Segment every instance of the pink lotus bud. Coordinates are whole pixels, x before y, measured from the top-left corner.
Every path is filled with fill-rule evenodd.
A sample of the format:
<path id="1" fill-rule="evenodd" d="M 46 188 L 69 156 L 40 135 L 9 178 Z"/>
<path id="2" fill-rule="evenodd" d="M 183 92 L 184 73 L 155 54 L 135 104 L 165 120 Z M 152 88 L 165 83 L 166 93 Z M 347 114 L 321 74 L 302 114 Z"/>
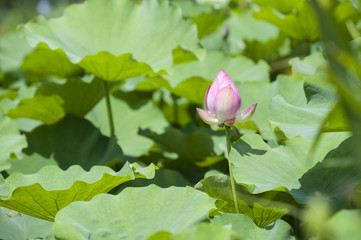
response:
<path id="1" fill-rule="evenodd" d="M 208 89 L 205 98 L 205 104 L 206 110 L 201 109 L 197 108 L 197 111 L 202 120 L 206 123 L 210 125 L 227 126 L 232 126 L 233 124 L 243 122 L 249 120 L 253 115 L 255 111 L 257 104 L 253 104 L 242 111 L 240 111 L 241 107 L 241 99 L 240 94 L 236 86 L 232 80 L 224 70 L 220 70 L 215 79 L 213 83 Z"/>

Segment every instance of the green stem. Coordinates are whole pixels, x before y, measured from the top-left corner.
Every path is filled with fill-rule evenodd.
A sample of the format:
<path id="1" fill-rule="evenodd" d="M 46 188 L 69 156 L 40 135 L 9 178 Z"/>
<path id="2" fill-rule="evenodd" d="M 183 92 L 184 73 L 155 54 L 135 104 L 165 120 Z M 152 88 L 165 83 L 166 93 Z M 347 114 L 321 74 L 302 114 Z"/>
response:
<path id="1" fill-rule="evenodd" d="M 173 107 L 174 113 L 173 111 L 174 117 L 174 124 L 177 125 L 178 125 L 179 120 L 178 111 L 178 107 L 177 96 L 173 94 L 171 94 L 173 102 L 174 108 Z"/>
<path id="2" fill-rule="evenodd" d="M 114 127 L 113 116 L 111 106 L 109 90 L 108 83 L 109 82 L 103 81 L 104 85 L 106 101 L 107 110 L 108 114 L 109 123 L 111 136 L 114 136 L 115 131 L 113 130 L 115 129 Z"/>
<path id="3" fill-rule="evenodd" d="M 229 154 L 231 150 L 231 146 L 230 131 L 230 127 L 225 126 L 226 132 L 226 157 L 228 161 L 230 178 L 231 182 L 231 186 L 232 192 L 235 208 L 237 213 L 239 213 L 239 211 L 238 207 L 236 191 L 235 186 L 235 181 L 233 175 L 232 169 L 232 165 L 229 159 Z"/>

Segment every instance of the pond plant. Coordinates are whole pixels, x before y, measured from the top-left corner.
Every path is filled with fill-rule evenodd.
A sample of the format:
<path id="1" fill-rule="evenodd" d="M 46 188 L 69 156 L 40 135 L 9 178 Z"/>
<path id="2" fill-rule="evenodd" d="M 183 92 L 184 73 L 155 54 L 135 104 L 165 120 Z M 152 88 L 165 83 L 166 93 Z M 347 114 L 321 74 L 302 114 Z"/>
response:
<path id="1" fill-rule="evenodd" d="M 47 0 L 4 0 L 0 5 L 0 162 L 0 239 L 9 240 L 36 239 L 110 239 L 186 240 L 287 239 L 361 239 L 361 88 L 361 4 L 353 0 L 266 0 L 198 0 L 192 1 L 170 0 L 68 0 L 59 2 Z"/>

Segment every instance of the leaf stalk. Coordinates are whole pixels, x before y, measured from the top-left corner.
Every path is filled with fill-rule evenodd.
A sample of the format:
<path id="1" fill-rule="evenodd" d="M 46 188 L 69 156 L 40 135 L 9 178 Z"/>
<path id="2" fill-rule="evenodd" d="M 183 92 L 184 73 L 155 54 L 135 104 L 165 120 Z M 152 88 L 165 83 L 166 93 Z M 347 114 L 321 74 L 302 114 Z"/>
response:
<path id="1" fill-rule="evenodd" d="M 235 182 L 232 169 L 232 165 L 229 159 L 229 155 L 231 150 L 231 146 L 230 131 L 230 127 L 226 126 L 225 128 L 226 132 L 226 157 L 228 162 L 229 168 L 229 172 L 230 176 L 232 193 L 235 207 L 237 213 L 239 213 L 239 211 L 238 207 L 236 191 L 235 186 Z"/>
<path id="2" fill-rule="evenodd" d="M 115 135 L 115 129 L 114 124 L 112 111 L 110 97 L 108 82 L 104 80 L 103 79 L 105 94 L 106 100 L 106 104 L 107 108 L 109 123 L 111 137 Z"/>

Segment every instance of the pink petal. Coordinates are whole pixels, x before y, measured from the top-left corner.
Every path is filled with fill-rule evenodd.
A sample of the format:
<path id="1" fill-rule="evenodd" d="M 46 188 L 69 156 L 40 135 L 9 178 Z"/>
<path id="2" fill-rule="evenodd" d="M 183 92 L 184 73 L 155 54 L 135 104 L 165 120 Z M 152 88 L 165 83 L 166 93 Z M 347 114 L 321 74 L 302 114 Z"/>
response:
<path id="1" fill-rule="evenodd" d="M 253 115 L 257 106 L 257 104 L 253 104 L 251 105 L 243 110 L 243 111 L 238 112 L 238 114 L 237 114 L 235 123 L 245 122 L 246 121 L 250 119 Z"/>
<path id="2" fill-rule="evenodd" d="M 215 113 L 215 106 L 216 96 L 219 90 L 219 83 L 216 81 L 214 81 L 210 87 L 208 89 L 206 94 L 205 101 L 206 109 L 212 113 Z"/>
<path id="3" fill-rule="evenodd" d="M 240 98 L 239 94 L 234 91 L 231 86 L 227 86 L 219 91 L 216 97 L 216 103 L 215 109 L 217 117 L 221 123 L 223 123 L 227 120 L 230 120 L 235 117 L 240 107 Z"/>
<path id="4" fill-rule="evenodd" d="M 201 119 L 206 123 L 210 125 L 217 125 L 221 123 L 216 117 L 216 116 L 208 111 L 206 111 L 202 109 L 196 108 L 197 111 Z"/>
<path id="5" fill-rule="evenodd" d="M 211 87 L 211 85 L 207 90 L 205 98 L 205 106 L 207 111 L 209 111 L 208 104 L 208 99 L 207 101 L 208 97 L 208 94 Z"/>
<path id="6" fill-rule="evenodd" d="M 221 90 L 221 89 L 230 85 L 235 92 L 240 96 L 238 89 L 233 81 L 225 71 L 221 70 L 220 70 L 216 77 L 216 80 L 214 81 L 217 81 L 219 85 L 219 89 Z"/>

